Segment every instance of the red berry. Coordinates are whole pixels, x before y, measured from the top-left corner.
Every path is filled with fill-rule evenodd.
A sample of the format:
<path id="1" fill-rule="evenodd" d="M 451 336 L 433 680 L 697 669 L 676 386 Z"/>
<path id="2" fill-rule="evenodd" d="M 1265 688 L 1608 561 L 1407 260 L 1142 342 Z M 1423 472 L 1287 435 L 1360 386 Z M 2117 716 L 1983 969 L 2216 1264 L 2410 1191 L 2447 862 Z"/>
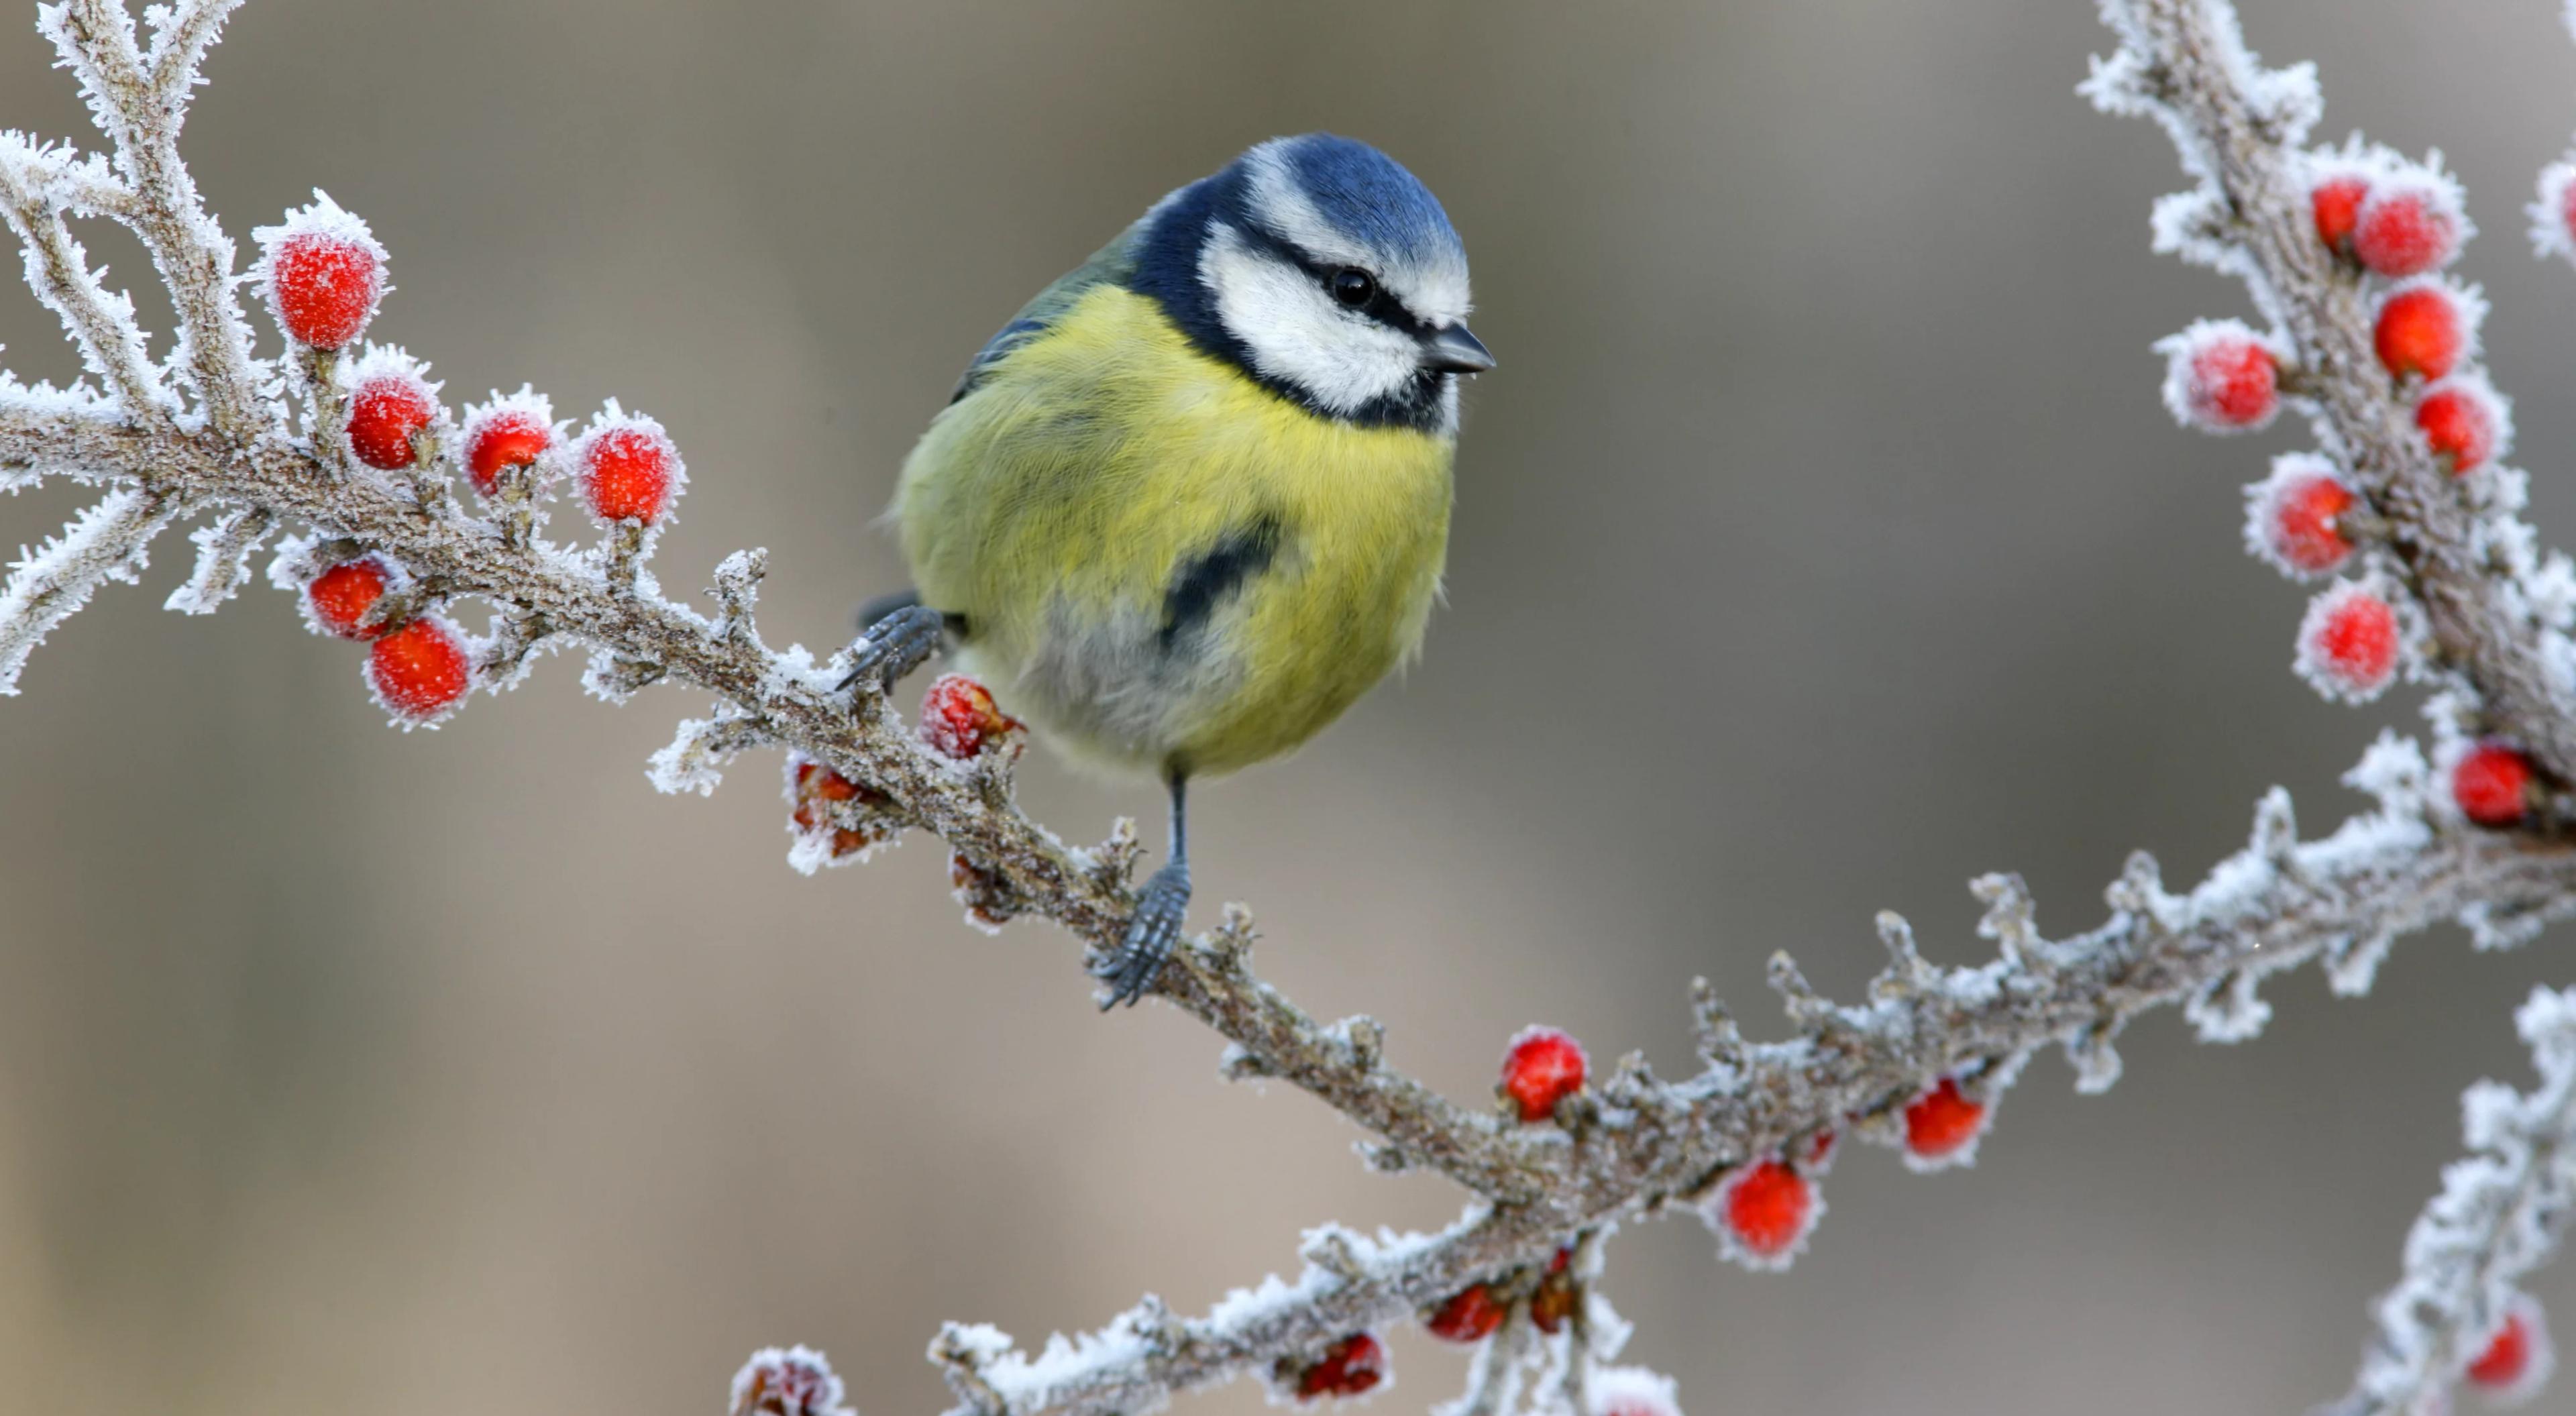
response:
<path id="1" fill-rule="evenodd" d="M 2528 812 L 2534 779 L 2533 764 L 2523 753 L 2502 744 L 2484 742 L 2463 756 L 2452 771 L 2453 798 L 2464 816 L 2476 824 L 2493 827 L 2511 826 L 2521 821 Z"/>
<path id="2" fill-rule="evenodd" d="M 773 1348 L 758 1352 L 735 1377 L 731 1416 L 846 1416 L 844 1384 L 820 1353 L 800 1347 L 784 1350 Z"/>
<path id="3" fill-rule="evenodd" d="M 1297 1373 L 1294 1385 L 1297 1398 L 1304 1402 L 1323 1397 L 1348 1397 L 1360 1395 L 1376 1387 L 1384 1378 L 1386 1363 L 1382 1346 L 1372 1334 L 1362 1331 L 1345 1337 L 1328 1346 L 1323 1355 Z"/>
<path id="4" fill-rule="evenodd" d="M 1809 1168 L 1828 1167 L 1833 1156 L 1838 1142 L 1838 1134 L 1832 1127 L 1817 1131 L 1810 1140 L 1805 1163 Z"/>
<path id="5" fill-rule="evenodd" d="M 471 664 L 464 644 L 452 626 L 437 617 L 422 616 L 374 641 L 367 673 L 380 701 L 400 718 L 417 722 L 435 718 L 461 700 L 470 686 Z"/>
<path id="6" fill-rule="evenodd" d="M 633 519 L 651 527 L 666 513 L 679 486 L 684 483 L 684 472 L 676 447 L 658 425 L 646 419 L 622 419 L 592 430 L 580 443 L 577 456 L 579 489 L 590 514 L 605 522 Z"/>
<path id="7" fill-rule="evenodd" d="M 2392 279 L 2416 275 L 2441 267 L 2457 253 L 2460 223 L 2443 197 L 2432 188 L 2419 183 L 2389 184 L 2372 191 L 2359 210 L 2351 239 L 2353 254 L 2368 270 Z"/>
<path id="8" fill-rule="evenodd" d="M 2226 432 L 2255 429 L 2268 423 L 2279 411 L 2277 355 L 2250 330 L 2236 321 L 2204 322 L 2159 345 L 2171 358 L 2166 387 L 2168 403 L 2182 420 L 2206 430 Z"/>
<path id="9" fill-rule="evenodd" d="M 2469 1383 L 2485 1392 L 2493 1404 L 2517 1405 L 2535 1395 L 2551 1376 L 2554 1360 L 2545 1314 L 2539 1304 L 2527 1295 L 2516 1294 L 2501 1326 L 2464 1372 Z"/>
<path id="10" fill-rule="evenodd" d="M 2340 255 L 2349 253 L 2349 243 L 2357 226 L 2359 210 L 2371 190 L 2367 178 L 2356 173 L 2329 178 L 2317 184 L 2311 197 L 2314 222 L 2319 238 L 2328 249 Z"/>
<path id="11" fill-rule="evenodd" d="M 352 230 L 330 226 L 297 228 L 302 214 L 293 214 L 287 227 L 266 229 L 279 234 L 269 241 L 265 271 L 268 300 L 283 330 L 298 343 L 317 349 L 337 350 L 356 340 L 372 319 L 384 288 L 383 253 L 359 225 Z M 332 209 L 342 223 L 355 221 Z"/>
<path id="12" fill-rule="evenodd" d="M 1748 1261 L 1764 1266 L 1783 1265 L 1812 1227 L 1819 1210 L 1813 1186 L 1802 1174 L 1774 1156 L 1742 1169 L 1722 1187 L 1719 1198 L 1720 1216 L 1725 1234 Z"/>
<path id="13" fill-rule="evenodd" d="M 1519 1033 L 1511 1042 L 1503 1061 L 1501 1088 L 1516 1105 L 1519 1119 L 1526 1124 L 1551 1118 L 1559 1101 L 1583 1088 L 1586 1072 L 1586 1056 L 1580 1044 L 1567 1033 L 1542 1026 L 1532 1026 Z"/>
<path id="14" fill-rule="evenodd" d="M 933 682 L 925 694 L 917 730 L 921 740 L 946 757 L 962 762 L 981 754 L 989 744 L 1007 737 L 1022 725 L 999 711 L 991 694 L 973 679 L 961 674 L 945 674 Z"/>
<path id="15" fill-rule="evenodd" d="M 2391 679 L 2397 661 L 2398 631 L 2394 610 L 2383 598 L 2348 582 L 2316 597 L 2301 628 L 2299 666 L 2329 694 L 2357 701 L 2377 694 Z"/>
<path id="16" fill-rule="evenodd" d="M 495 494 L 502 473 L 509 468 L 531 466 L 553 443 L 553 430 L 543 417 L 528 409 L 502 406 L 478 414 L 469 420 L 463 432 L 468 474 L 478 492 L 488 497 Z"/>
<path id="17" fill-rule="evenodd" d="M 1487 1285 L 1479 1283 L 1457 1293 L 1443 1303 L 1424 1324 L 1426 1331 L 1442 1340 L 1464 1343 L 1480 1341 L 1499 1328 L 1508 1313 L 1507 1307 L 1496 1299 Z"/>
<path id="18" fill-rule="evenodd" d="M 380 557 L 369 555 L 328 568 L 306 586 L 306 600 L 313 622 L 330 634 L 346 639 L 374 639 L 387 633 L 391 626 L 362 627 L 362 620 L 386 590 L 392 578 L 387 565 Z"/>
<path id="19" fill-rule="evenodd" d="M 1942 1161 L 1962 1156 L 1982 1134 L 1987 1111 L 1985 1104 L 1963 1096 L 1954 1078 L 1943 1077 L 1936 1086 L 1907 1107 L 1904 1116 L 1907 1132 L 1906 1149 L 1910 1158 L 1922 1161 Z"/>
<path id="20" fill-rule="evenodd" d="M 1528 1300 L 1528 1309 L 1533 1324 L 1542 1332 L 1553 1336 L 1573 1314 L 1579 1296 L 1579 1289 L 1570 1270 L 1571 1248 L 1560 1248 L 1552 1258 L 1546 1273 Z"/>
<path id="21" fill-rule="evenodd" d="M 2322 463 L 2285 461 L 2272 479 L 2263 485 L 2257 500 L 2257 527 L 2264 549 L 2292 570 L 2308 575 L 2329 572 L 2344 564 L 2356 547 L 2340 528 L 2339 519 L 2356 505 L 2356 495 Z"/>
<path id="22" fill-rule="evenodd" d="M 796 763 L 791 821 L 801 831 L 808 833 L 828 829 L 832 832 L 831 855 L 835 860 L 855 854 L 883 839 L 883 832 L 869 829 L 864 821 L 857 827 L 841 824 L 846 817 L 832 810 L 832 804 L 854 801 L 872 805 L 884 801 L 883 794 L 853 782 L 825 765 L 807 760 Z"/>
<path id="23" fill-rule="evenodd" d="M 2401 289 L 2383 302 L 2375 324 L 2374 343 L 2378 357 L 2391 374 L 2400 377 L 2412 374 L 2434 381 L 2447 376 L 2461 359 L 2466 340 L 2465 320 L 2456 297 L 2440 285 L 2428 284 Z"/>
<path id="24" fill-rule="evenodd" d="M 364 464 L 382 470 L 396 470 L 413 465 L 419 455 L 415 439 L 428 430 L 437 413 L 433 392 L 418 376 L 407 371 L 389 371 L 365 377 L 351 395 L 345 430 L 352 453 Z"/>
<path id="25" fill-rule="evenodd" d="M 2464 475 L 2482 465 L 2495 454 L 2500 438 L 2501 413 L 2496 401 L 2480 380 L 2467 377 L 2449 381 L 2427 392 L 2417 405 L 2415 420 L 2435 455 L 2447 458 L 2453 475 Z"/>

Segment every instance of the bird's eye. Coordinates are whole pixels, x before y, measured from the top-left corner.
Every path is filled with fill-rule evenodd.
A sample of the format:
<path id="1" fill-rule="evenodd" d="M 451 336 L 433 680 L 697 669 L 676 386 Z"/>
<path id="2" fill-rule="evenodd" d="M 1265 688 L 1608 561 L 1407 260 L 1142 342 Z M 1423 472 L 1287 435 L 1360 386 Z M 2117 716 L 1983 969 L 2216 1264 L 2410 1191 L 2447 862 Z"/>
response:
<path id="1" fill-rule="evenodd" d="M 1333 296 L 1342 306 L 1356 308 L 1366 305 L 1375 295 L 1377 288 L 1375 280 L 1367 273 L 1356 268 L 1344 267 L 1333 274 L 1328 285 Z"/>

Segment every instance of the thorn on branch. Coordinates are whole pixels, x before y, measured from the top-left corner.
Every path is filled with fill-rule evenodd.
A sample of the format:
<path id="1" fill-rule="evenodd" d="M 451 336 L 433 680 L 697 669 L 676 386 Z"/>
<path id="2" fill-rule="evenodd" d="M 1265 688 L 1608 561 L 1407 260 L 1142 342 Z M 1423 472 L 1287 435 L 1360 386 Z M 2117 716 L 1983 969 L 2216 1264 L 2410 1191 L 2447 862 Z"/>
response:
<path id="1" fill-rule="evenodd" d="M 725 641 L 751 650 L 760 648 L 754 618 L 759 584 L 768 571 L 768 554 L 762 547 L 736 551 L 717 565 L 712 577 L 711 592 L 721 608 L 715 632 Z"/>
<path id="2" fill-rule="evenodd" d="M 1739 1028 L 1709 980 L 1703 976 L 1696 976 L 1691 980 L 1692 1027 L 1697 1055 L 1710 1064 L 1739 1071 L 1744 1061 L 1744 1045 Z"/>

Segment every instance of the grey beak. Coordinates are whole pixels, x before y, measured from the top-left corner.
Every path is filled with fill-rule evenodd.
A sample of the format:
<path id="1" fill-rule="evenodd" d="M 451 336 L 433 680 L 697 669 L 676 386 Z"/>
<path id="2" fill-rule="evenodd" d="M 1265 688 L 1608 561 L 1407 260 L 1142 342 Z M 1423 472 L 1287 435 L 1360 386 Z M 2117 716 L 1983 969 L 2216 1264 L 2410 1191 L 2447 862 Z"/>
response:
<path id="1" fill-rule="evenodd" d="M 1496 367 L 1496 360 L 1487 348 L 1462 324 L 1451 324 L 1421 341 L 1420 366 L 1427 370 L 1444 373 L 1478 374 Z"/>

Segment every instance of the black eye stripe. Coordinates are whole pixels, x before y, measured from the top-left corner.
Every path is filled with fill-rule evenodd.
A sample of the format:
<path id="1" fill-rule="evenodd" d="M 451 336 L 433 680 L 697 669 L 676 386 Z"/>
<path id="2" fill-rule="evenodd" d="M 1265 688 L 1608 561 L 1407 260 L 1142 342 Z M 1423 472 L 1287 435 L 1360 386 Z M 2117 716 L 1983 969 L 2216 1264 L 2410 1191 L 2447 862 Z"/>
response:
<path id="1" fill-rule="evenodd" d="M 1301 268 L 1331 297 L 1334 280 L 1342 271 L 1359 268 L 1325 263 L 1254 221 L 1235 228 L 1248 245 Z M 1401 303 L 1372 272 L 1361 271 L 1370 275 L 1376 290 L 1366 302 L 1355 307 L 1334 303 L 1420 340 L 1437 332 Z"/>

